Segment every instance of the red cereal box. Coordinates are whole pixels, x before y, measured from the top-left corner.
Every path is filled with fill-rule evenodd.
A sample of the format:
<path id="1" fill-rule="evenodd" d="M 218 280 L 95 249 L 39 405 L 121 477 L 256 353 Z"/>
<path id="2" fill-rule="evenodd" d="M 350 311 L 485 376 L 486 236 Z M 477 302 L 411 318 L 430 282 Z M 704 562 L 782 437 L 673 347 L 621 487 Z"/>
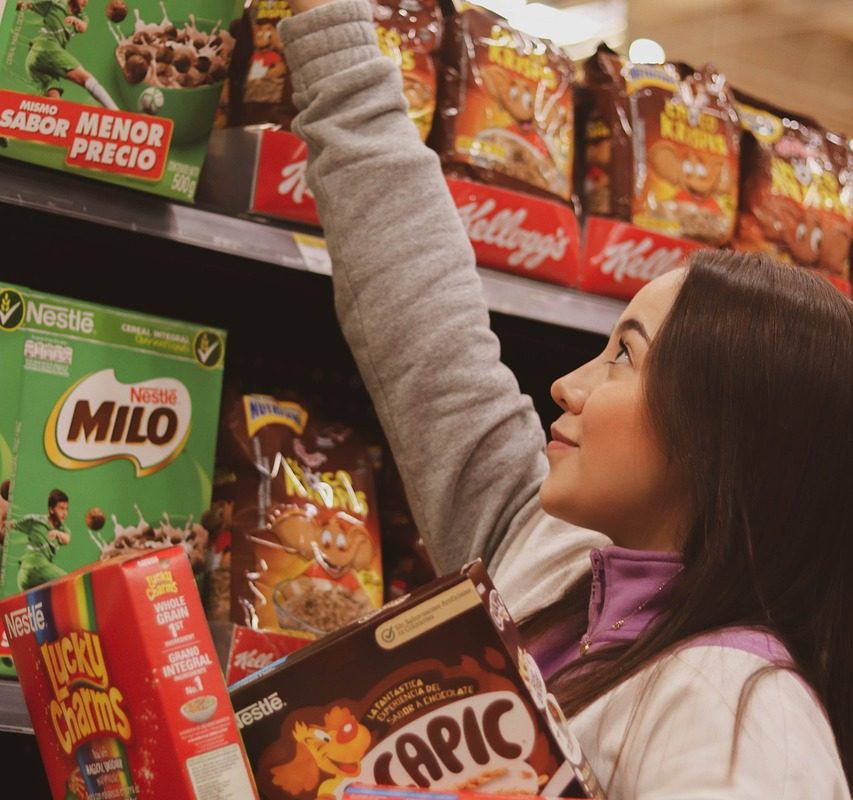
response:
<path id="1" fill-rule="evenodd" d="M 257 794 L 189 563 L 181 547 L 171 547 L 153 553 L 100 562 L 0 602 L 0 610 L 54 799 L 58 800 L 249 800 Z"/>

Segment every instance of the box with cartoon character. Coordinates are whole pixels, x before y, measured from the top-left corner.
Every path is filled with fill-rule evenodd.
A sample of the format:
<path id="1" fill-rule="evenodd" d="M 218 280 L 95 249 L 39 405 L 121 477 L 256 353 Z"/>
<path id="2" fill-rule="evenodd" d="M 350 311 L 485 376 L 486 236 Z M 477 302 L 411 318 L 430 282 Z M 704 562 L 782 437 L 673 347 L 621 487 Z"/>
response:
<path id="1" fill-rule="evenodd" d="M 226 393 L 221 417 L 211 513 L 204 518 L 213 542 L 207 613 L 214 620 L 231 620 L 250 629 L 285 634 L 308 643 L 379 606 L 383 598 L 382 564 L 378 515 L 371 450 L 358 431 L 338 421 L 326 419 L 297 392 L 267 395 Z"/>
<path id="2" fill-rule="evenodd" d="M 240 0 L 208 0 L 203 4 L 185 0 L 0 0 L 0 155 L 126 186 L 178 200 L 192 201 L 236 40 L 230 29 L 241 12 Z"/>
<path id="3" fill-rule="evenodd" d="M 54 800 L 248 800 L 258 798 L 189 564 L 178 546 L 147 554 L 138 554 L 93 565 L 0 602 L 0 617 L 11 647 Z"/>
<path id="4" fill-rule="evenodd" d="M 554 697 L 549 694 L 536 664 L 522 646 L 521 638 L 480 561 L 439 579 L 236 683 L 229 690 L 261 797 L 265 800 L 312 800 L 319 797 L 340 799 L 350 784 L 359 783 L 455 791 L 462 789 L 487 793 L 604 796 Z"/>
<path id="5" fill-rule="evenodd" d="M 18 393 L 2 414 L 15 414 L 7 515 L 0 568 L 0 597 L 25 591 L 92 562 L 133 551 L 181 544 L 200 579 L 203 575 L 207 551 L 207 532 L 199 520 L 209 506 L 225 347 L 225 331 L 106 307 L 7 286 L 0 288 L 0 308 L 7 307 L 6 325 L 0 327 L 0 353 L 3 373 L 16 374 Z M 9 661 L 0 661 L 0 674 L 10 672 Z"/>

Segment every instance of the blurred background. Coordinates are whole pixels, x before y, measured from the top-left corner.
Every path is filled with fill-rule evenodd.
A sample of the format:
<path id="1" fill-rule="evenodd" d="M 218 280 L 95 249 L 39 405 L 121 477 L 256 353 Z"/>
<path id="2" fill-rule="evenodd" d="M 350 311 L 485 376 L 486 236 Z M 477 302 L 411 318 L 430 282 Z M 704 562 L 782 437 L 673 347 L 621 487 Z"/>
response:
<path id="1" fill-rule="evenodd" d="M 478 3 L 508 17 L 513 25 L 534 35 L 549 36 L 579 60 L 590 55 L 598 41 L 605 40 L 612 48 L 636 61 L 677 60 L 698 67 L 709 62 L 726 75 L 730 83 L 745 92 L 789 111 L 811 116 L 823 126 L 853 136 L 853 2 L 849 0 L 593 0 L 586 2 L 551 0 L 524 4 L 523 0 L 483 0 Z"/>

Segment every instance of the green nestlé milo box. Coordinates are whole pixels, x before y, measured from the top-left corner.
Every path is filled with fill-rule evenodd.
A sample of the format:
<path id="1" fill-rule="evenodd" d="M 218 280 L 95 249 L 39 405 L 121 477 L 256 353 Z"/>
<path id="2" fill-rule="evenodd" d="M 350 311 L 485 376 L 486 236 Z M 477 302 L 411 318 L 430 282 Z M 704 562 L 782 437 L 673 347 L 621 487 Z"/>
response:
<path id="1" fill-rule="evenodd" d="M 23 333 L 21 327 L 24 320 L 25 308 L 24 295 L 30 291 L 22 287 L 9 284 L 0 284 L 0 552 L 2 545 L 9 488 L 5 482 L 11 478 L 12 466 L 12 450 L 17 411 L 20 369 L 20 359 L 17 353 L 20 348 L 19 340 Z"/>
<path id="2" fill-rule="evenodd" d="M 209 506 L 226 337 L 222 330 L 110 308 L 7 286 L 0 289 L 0 306 L 21 304 L 15 315 L 7 311 L 7 326 L 0 326 L 0 369 L 3 373 L 1 433 L 7 430 L 10 399 L 5 390 L 6 375 L 17 362 L 19 369 L 7 517 L 0 569 L 0 597 L 26 590 L 102 558 L 137 550 L 181 544 L 200 579 L 203 574 L 208 534 L 199 521 Z M 0 674 L 10 674 L 8 665 L 0 664 Z"/>
<path id="3" fill-rule="evenodd" d="M 135 188 L 177 200 L 193 201 L 210 134 L 235 43 L 234 30 L 243 5 L 237 0 L 83 0 L 0 0 L 0 155 Z"/>

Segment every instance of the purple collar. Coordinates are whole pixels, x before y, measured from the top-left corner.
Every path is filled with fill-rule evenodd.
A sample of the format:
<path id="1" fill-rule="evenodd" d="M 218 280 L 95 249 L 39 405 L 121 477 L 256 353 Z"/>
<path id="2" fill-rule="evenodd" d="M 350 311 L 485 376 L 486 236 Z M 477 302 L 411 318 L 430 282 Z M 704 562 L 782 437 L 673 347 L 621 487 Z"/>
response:
<path id="1" fill-rule="evenodd" d="M 667 606 L 682 568 L 680 553 L 633 550 L 612 545 L 591 551 L 592 580 L 587 629 L 582 640 L 567 643 L 562 627 L 556 626 L 533 644 L 531 652 L 547 681 L 558 671 L 581 656 L 581 641 L 589 641 L 589 652 L 594 652 L 604 646 L 636 640 Z M 686 644 L 691 647 L 705 645 L 731 647 L 755 654 L 773 663 L 787 663 L 791 658 L 782 644 L 773 636 L 756 629 L 733 627 L 700 635 Z"/>
<path id="2" fill-rule="evenodd" d="M 581 641 L 589 644 L 588 652 L 594 652 L 604 646 L 637 639 L 667 605 L 676 579 L 683 568 L 681 556 L 675 552 L 657 552 L 628 549 L 614 546 L 591 550 L 592 580 L 587 629 Z"/>
<path id="3" fill-rule="evenodd" d="M 593 652 L 606 645 L 635 640 L 667 605 L 676 577 L 683 567 L 680 553 L 634 550 L 611 545 L 590 551 L 592 582 L 588 614 L 588 626 L 583 639 L 590 643 L 589 652 Z M 532 653 L 546 680 L 559 669 L 580 657 L 581 642 L 566 642 L 564 631 L 556 626 L 534 645 Z"/>

